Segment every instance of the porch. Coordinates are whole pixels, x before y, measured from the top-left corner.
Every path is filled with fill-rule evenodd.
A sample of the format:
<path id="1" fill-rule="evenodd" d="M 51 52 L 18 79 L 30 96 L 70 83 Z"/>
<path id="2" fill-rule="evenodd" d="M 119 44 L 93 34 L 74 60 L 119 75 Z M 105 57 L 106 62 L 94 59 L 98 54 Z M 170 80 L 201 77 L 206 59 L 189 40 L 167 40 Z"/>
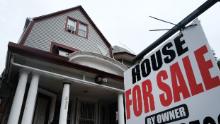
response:
<path id="1" fill-rule="evenodd" d="M 8 124 L 15 124 L 16 121 L 22 124 L 68 124 L 118 124 L 118 120 L 124 120 L 124 108 L 122 90 L 115 88 L 98 84 L 84 80 L 80 80 L 76 78 L 66 79 L 61 78 L 62 76 L 55 78 L 53 76 L 49 76 L 44 73 L 38 71 L 36 72 L 21 69 L 19 73 L 18 83 L 9 116 Z M 21 107 L 19 111 L 19 106 Z"/>
<path id="2" fill-rule="evenodd" d="M 123 82 L 123 72 L 125 67 L 120 65 L 114 60 L 110 58 L 104 58 L 101 56 L 88 53 L 78 53 L 68 60 L 61 57 L 52 55 L 42 51 L 33 50 L 18 46 L 9 46 L 14 48 L 16 53 L 10 54 L 9 61 L 9 69 L 7 69 L 10 73 L 8 82 L 14 87 L 13 94 L 11 98 L 10 106 L 7 119 L 7 124 L 81 124 L 124 124 L 124 112 L 123 93 L 124 89 Z"/>

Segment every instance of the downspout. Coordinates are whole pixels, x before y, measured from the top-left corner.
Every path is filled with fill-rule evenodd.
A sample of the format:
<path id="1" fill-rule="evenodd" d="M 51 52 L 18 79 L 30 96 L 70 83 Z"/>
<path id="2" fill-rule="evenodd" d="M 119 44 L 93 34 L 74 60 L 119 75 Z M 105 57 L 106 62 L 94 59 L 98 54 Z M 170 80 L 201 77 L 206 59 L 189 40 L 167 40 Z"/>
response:
<path id="1" fill-rule="evenodd" d="M 17 63 L 16 64 L 12 58 L 11 60 L 11 64 L 15 66 L 29 70 L 31 70 L 37 72 L 41 74 L 43 74 L 57 78 L 58 77 L 62 79 L 73 81 L 75 83 L 81 84 L 93 87 L 97 87 L 112 91 L 116 92 L 117 93 L 124 93 L 124 90 L 120 89 L 107 86 L 98 84 L 84 80 L 79 79 L 72 77 L 57 73 L 53 72 L 52 72 L 45 70 L 40 69 L 28 66 Z"/>

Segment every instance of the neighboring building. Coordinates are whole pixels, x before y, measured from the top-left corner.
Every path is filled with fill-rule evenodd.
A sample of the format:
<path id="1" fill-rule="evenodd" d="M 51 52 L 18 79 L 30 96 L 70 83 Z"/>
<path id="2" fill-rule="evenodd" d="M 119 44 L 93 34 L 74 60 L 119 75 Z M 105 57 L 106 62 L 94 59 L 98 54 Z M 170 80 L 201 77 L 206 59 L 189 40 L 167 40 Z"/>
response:
<path id="1" fill-rule="evenodd" d="M 73 8 L 34 18 L 26 20 L 24 31 L 18 43 L 9 43 L 5 70 L 0 81 L 0 120 L 1 124 L 52 124 L 121 124 L 125 124 L 123 94 L 124 89 L 123 80 L 123 73 L 128 67 L 132 65 L 132 59 L 136 56 L 125 49 L 117 46 L 113 48 L 80 5 Z"/>
<path id="2" fill-rule="evenodd" d="M 128 67 L 132 66 L 133 63 L 132 62 L 135 57 L 135 55 L 129 51 L 121 47 L 117 46 L 113 46 L 113 51 L 112 51 L 114 59 L 118 60 L 119 61 L 123 64 L 128 66 Z"/>

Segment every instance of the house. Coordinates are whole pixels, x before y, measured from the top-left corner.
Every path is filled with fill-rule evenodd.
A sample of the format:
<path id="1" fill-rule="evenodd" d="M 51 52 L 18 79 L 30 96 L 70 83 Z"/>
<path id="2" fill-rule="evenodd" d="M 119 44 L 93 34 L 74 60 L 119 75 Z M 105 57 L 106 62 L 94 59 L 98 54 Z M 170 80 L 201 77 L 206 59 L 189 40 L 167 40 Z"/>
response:
<path id="1" fill-rule="evenodd" d="M 25 23 L 24 30 L 22 35 L 17 43 L 9 42 L 5 69 L 2 75 L 0 85 L 0 120 L 1 124 L 70 124 L 125 124 L 123 93 L 124 89 L 123 80 L 123 73 L 128 67 L 132 65 L 132 59 L 136 56 L 124 48 L 116 46 L 113 48 L 104 36 L 81 6 L 76 7 L 33 18 L 28 18 Z"/>

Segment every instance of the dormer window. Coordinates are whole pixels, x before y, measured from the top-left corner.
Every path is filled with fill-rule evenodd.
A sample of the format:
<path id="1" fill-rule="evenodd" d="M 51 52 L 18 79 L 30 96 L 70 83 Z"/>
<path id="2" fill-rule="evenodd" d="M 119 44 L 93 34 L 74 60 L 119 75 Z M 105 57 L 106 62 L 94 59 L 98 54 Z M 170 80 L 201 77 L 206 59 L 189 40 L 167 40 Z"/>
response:
<path id="1" fill-rule="evenodd" d="M 51 44 L 51 52 L 60 56 L 66 57 L 70 56 L 68 55 L 74 52 L 77 51 L 78 51 L 78 50 L 71 47 L 70 47 L 60 44 L 53 42 Z"/>
<path id="2" fill-rule="evenodd" d="M 68 57 L 71 52 L 63 49 L 58 49 L 58 55 L 65 57 Z"/>
<path id="3" fill-rule="evenodd" d="M 76 20 L 72 18 L 68 17 L 67 20 L 66 27 L 66 31 L 79 36 L 86 38 L 88 37 L 88 25 L 78 20 Z"/>

